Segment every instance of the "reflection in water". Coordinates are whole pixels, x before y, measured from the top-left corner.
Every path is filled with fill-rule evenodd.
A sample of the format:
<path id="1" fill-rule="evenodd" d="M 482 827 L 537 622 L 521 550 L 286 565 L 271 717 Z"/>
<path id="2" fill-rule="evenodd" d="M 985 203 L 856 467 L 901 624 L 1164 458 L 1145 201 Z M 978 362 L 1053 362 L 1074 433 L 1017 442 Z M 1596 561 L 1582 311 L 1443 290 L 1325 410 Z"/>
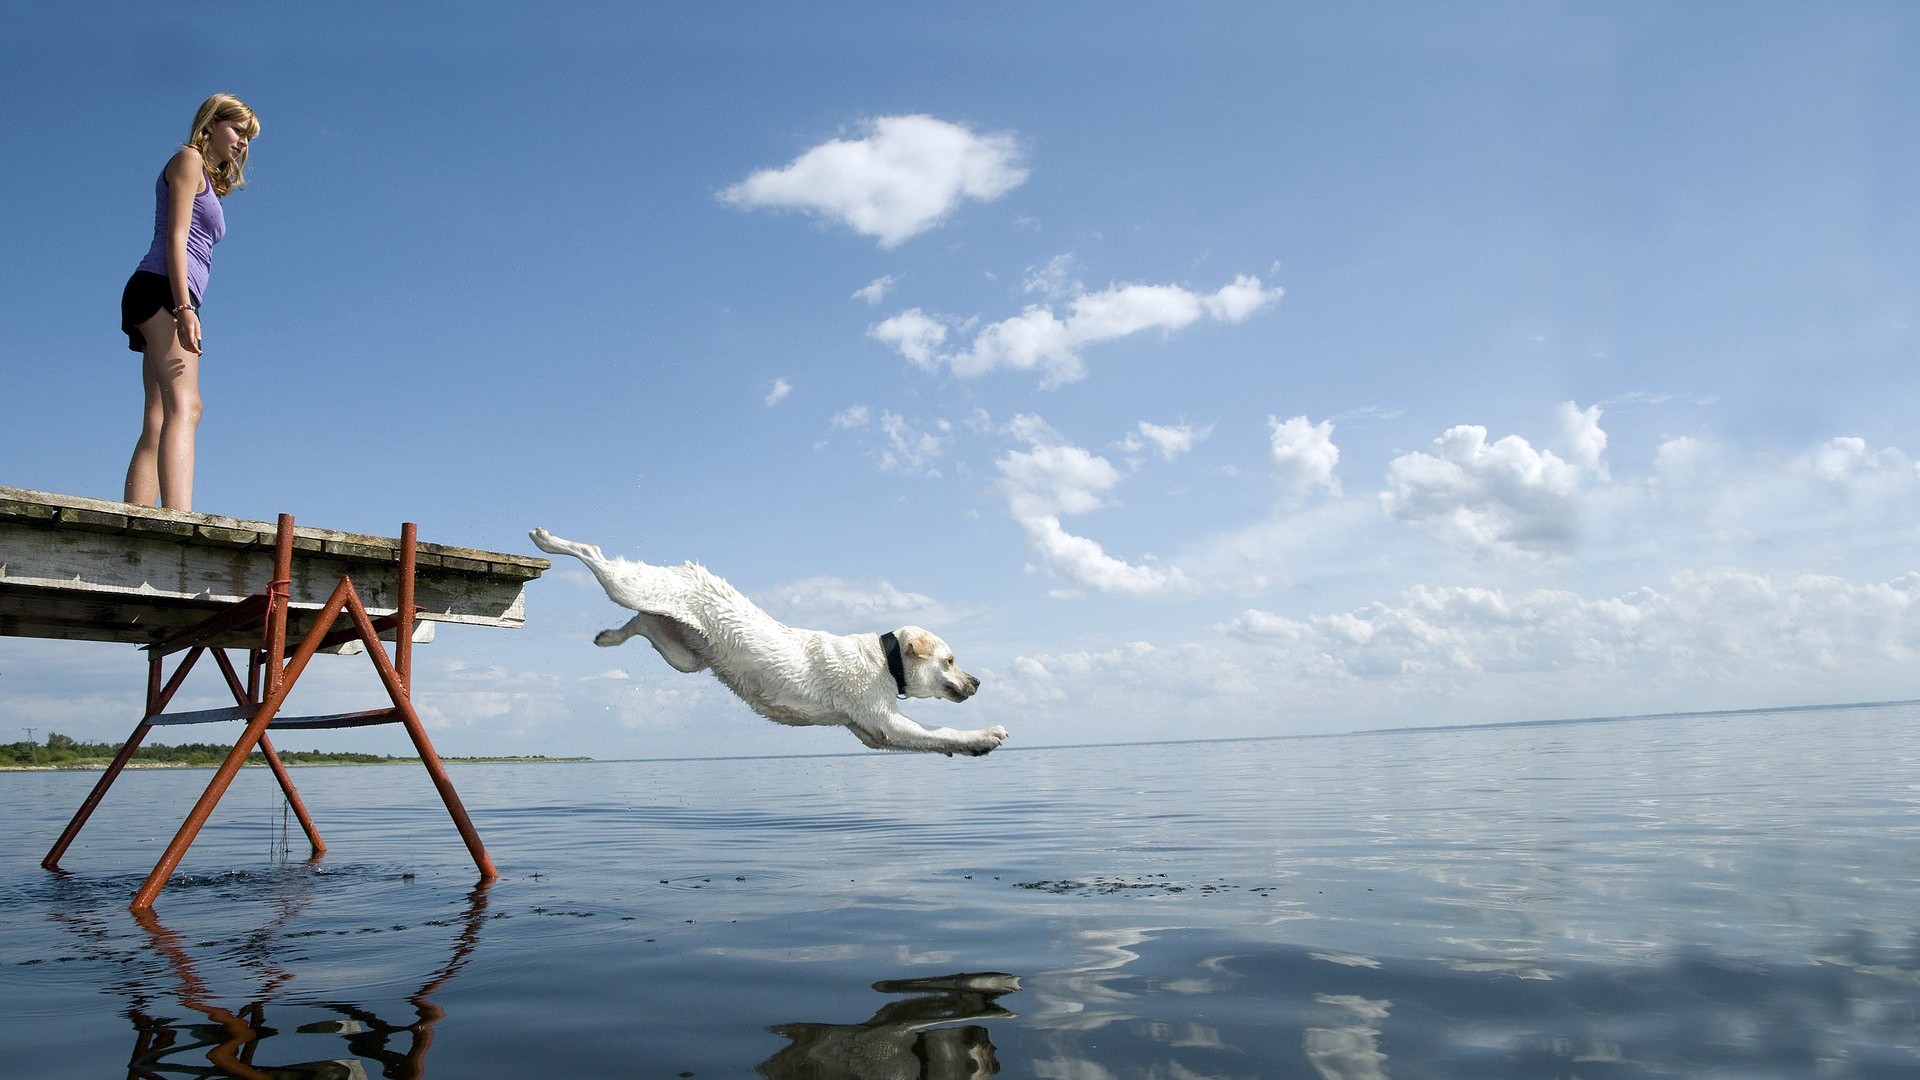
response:
<path id="1" fill-rule="evenodd" d="M 848 1025 L 797 1023 L 771 1028 L 791 1043 L 759 1067 L 761 1074 L 774 1080 L 961 1080 L 998 1074 L 999 1066 L 986 1027 L 976 1023 L 948 1027 L 956 1022 L 1009 1017 L 1015 1015 L 997 1004 L 998 997 L 1021 989 L 1017 976 L 990 972 L 879 982 L 873 988 L 881 993 L 919 995 L 882 1006 L 869 1021 Z"/>
<path id="2" fill-rule="evenodd" d="M 165 960 L 178 986 L 178 1002 L 205 1017 L 207 1022 L 189 1022 L 159 1014 L 151 991 L 137 988 L 126 1014 L 135 1027 L 135 1046 L 128 1065 L 129 1078 L 228 1076 L 251 1080 L 351 1080 L 368 1076 L 367 1067 L 377 1065 L 380 1076 L 395 1080 L 413 1080 L 424 1075 L 424 1058 L 433 1041 L 433 1028 L 446 1014 L 431 998 L 467 964 L 478 944 L 487 906 L 487 886 L 472 890 L 447 962 L 430 974 L 408 999 L 414 1014 L 406 1024 L 387 1020 L 360 1004 L 324 1001 L 315 1006 L 335 1017 L 297 1026 L 295 1035 L 338 1037 L 344 1044 L 344 1056 L 286 1064 L 262 1064 L 258 1059 L 266 1042 L 284 1032 L 267 1023 L 267 1005 L 296 976 L 271 960 L 271 946 L 305 902 L 298 898 L 282 901 L 279 917 L 247 936 L 241 948 L 212 959 L 213 964 L 238 964 L 254 974 L 257 987 L 248 1003 L 232 1010 L 219 1002 L 200 972 L 201 958 L 151 910 L 134 914 L 156 953 Z"/>
<path id="3" fill-rule="evenodd" d="M 1339 1017 L 1334 1023 L 1306 1028 L 1303 1039 L 1303 1048 L 1309 1061 L 1324 1080 L 1384 1080 L 1386 1056 L 1379 1047 L 1380 1032 L 1378 1024 L 1388 1016 L 1390 1002 L 1351 995 L 1321 995 L 1315 1000 Z"/>
<path id="4" fill-rule="evenodd" d="M 135 1035 L 131 1075 L 169 1080 L 306 1062 L 305 1075 L 575 1076 L 830 1077 L 1003 1074 L 1078 1080 L 1282 1076 L 1306 1080 L 1705 1076 L 1920 1080 L 1920 929 L 1912 892 L 1920 855 L 1920 708 L 1847 723 L 1790 718 L 1241 744 L 1008 756 L 1005 800 L 867 759 L 499 767 L 487 835 L 548 873 L 492 890 L 481 949 L 443 991 L 428 986 L 459 935 L 463 893 L 393 876 L 410 837 L 444 818 L 430 791 L 396 804 L 359 769 L 334 781 L 375 861 L 333 871 L 224 872 L 173 882 L 162 914 L 186 969 L 120 910 L 132 881 L 33 873 L 39 854 L 0 829 L 0 1075 L 120 1077 Z M 27 822 L 71 808 L 14 776 L 0 785 L 0 819 Z M 1018 997 L 969 976 L 869 988 L 875 979 L 991 970 L 1020 972 Z M 183 778 L 155 774 L 129 820 L 161 815 Z"/>

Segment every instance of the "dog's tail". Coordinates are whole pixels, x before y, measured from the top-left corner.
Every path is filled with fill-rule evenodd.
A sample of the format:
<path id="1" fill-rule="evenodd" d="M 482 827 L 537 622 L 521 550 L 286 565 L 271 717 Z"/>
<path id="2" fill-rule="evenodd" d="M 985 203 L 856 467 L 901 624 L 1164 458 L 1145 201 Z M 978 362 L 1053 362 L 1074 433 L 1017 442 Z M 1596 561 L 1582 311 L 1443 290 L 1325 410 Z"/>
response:
<path id="1" fill-rule="evenodd" d="M 687 604 L 687 574 L 700 573 L 708 592 L 716 594 L 730 588 L 695 567 L 668 568 L 631 560 L 607 558 L 598 546 L 580 543 L 555 536 L 541 527 L 529 532 L 534 544 L 543 551 L 557 555 L 570 555 L 581 560 L 594 575 L 613 602 L 632 610 L 664 616 L 693 627 L 700 627 L 705 623 Z"/>

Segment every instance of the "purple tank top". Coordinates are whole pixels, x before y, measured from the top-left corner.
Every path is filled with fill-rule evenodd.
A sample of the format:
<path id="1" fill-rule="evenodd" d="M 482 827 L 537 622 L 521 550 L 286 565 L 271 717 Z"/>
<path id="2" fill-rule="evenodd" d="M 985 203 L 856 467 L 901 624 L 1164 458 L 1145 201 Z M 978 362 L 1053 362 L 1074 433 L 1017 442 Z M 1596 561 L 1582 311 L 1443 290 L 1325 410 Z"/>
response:
<path id="1" fill-rule="evenodd" d="M 211 179 L 207 178 L 206 186 L 194 198 L 186 245 L 188 283 L 193 297 L 202 297 L 210 274 L 212 248 L 225 234 L 224 210 L 213 190 Z M 137 268 L 164 276 L 168 275 L 166 246 L 169 220 L 169 186 L 164 169 L 156 185 L 157 202 L 154 237 L 149 251 Z"/>

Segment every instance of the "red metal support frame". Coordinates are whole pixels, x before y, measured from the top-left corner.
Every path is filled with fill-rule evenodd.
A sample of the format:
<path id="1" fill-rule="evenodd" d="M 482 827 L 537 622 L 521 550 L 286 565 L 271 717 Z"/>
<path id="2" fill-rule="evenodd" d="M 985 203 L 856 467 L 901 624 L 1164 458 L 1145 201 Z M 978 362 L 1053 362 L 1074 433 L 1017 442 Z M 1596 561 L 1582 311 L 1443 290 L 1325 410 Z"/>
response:
<path id="1" fill-rule="evenodd" d="M 317 860 L 327 849 L 267 733 L 278 718 L 287 727 L 334 727 L 397 722 L 403 725 L 486 884 L 499 877 L 411 702 L 412 636 L 418 614 L 414 597 L 417 539 L 414 523 L 403 524 L 397 571 L 398 591 L 395 614 L 376 621 L 369 616 L 349 576 L 343 575 L 291 657 L 287 653 L 294 527 L 292 515 L 281 514 L 278 521 L 273 575 L 265 592 L 240 601 L 149 649 L 147 712 L 41 865 L 53 870 L 147 734 L 158 723 L 194 723 L 220 719 L 244 719 L 247 724 L 130 905 L 136 913 L 148 910 L 252 752 L 258 747 L 300 821 Z M 279 710 L 315 653 L 342 641 L 360 641 L 391 701 L 392 708 L 317 717 L 279 718 Z M 210 650 L 239 708 L 167 716 L 163 711 L 201 654 Z M 261 625 L 259 644 L 250 650 L 245 683 L 217 640 L 251 623 Z M 163 679 L 162 657 L 181 648 L 187 651 L 171 678 Z M 395 634 L 395 659 L 390 660 L 379 636 L 384 628 Z M 334 629 L 342 614 L 349 616 L 351 629 Z"/>

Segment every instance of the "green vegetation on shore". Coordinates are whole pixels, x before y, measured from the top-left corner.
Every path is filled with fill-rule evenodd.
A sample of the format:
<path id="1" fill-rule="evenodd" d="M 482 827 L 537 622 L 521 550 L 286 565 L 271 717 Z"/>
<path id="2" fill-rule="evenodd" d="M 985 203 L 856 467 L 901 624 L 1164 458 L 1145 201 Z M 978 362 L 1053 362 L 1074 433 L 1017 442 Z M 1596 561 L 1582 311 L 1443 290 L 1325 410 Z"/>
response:
<path id="1" fill-rule="evenodd" d="M 23 741 L 0 745 L 0 768 L 34 767 L 75 768 L 103 767 L 119 753 L 120 743 L 83 743 L 58 733 L 49 734 L 45 744 Z M 231 750 L 231 744 L 196 743 L 175 745 L 147 744 L 137 749 L 129 764 L 188 767 L 219 765 Z M 287 765 L 311 765 L 334 764 L 368 765 L 413 763 L 419 758 L 349 752 L 279 750 L 279 757 Z M 592 760 L 584 757 L 557 758 L 540 755 L 504 757 L 442 757 L 445 762 L 555 762 Z M 247 764 L 264 763 L 258 753 Z"/>

